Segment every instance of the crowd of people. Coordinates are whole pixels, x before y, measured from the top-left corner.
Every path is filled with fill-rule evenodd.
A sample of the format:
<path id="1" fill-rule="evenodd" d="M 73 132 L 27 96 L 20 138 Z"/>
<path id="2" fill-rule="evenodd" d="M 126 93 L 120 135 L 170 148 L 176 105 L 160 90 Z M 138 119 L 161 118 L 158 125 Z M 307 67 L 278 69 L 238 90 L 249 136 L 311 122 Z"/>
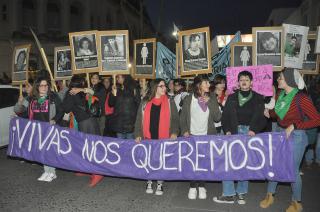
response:
<path id="1" fill-rule="evenodd" d="M 181 136 L 186 137 L 194 135 L 223 135 L 242 134 L 253 136 L 258 133 L 272 131 L 284 131 L 288 137 L 292 135 L 293 145 L 294 166 L 296 181 L 291 183 L 292 191 L 292 202 L 286 212 L 302 211 L 301 196 L 302 183 L 300 175 L 300 167 L 306 151 L 307 166 L 315 160 L 320 167 L 320 136 L 318 128 L 320 124 L 319 103 L 320 80 L 309 95 L 300 74 L 294 69 L 286 68 L 274 78 L 274 95 L 270 97 L 265 97 L 252 90 L 253 76 L 249 71 L 241 71 L 238 76 L 238 89 L 231 94 L 226 91 L 226 78 L 218 74 L 212 82 L 204 75 L 195 76 L 189 91 L 183 79 L 170 80 L 167 85 L 163 79 L 155 79 L 147 82 L 147 86 L 143 86 L 129 75 L 117 75 L 115 85 L 109 77 L 103 78 L 97 73 L 91 74 L 89 87 L 86 82 L 85 77 L 78 75 L 73 76 L 67 86 L 60 82 L 58 83 L 59 91 L 54 93 L 51 89 L 51 82 L 43 70 L 36 80 L 28 80 L 25 86 L 25 97 L 20 97 L 14 108 L 14 112 L 21 117 L 50 123 L 72 128 L 85 133 L 132 140 L 138 143 L 142 140 L 155 139 L 175 139 Z M 214 197 L 213 201 L 219 203 L 232 203 L 245 204 L 248 191 L 249 181 L 222 181 L 222 195 Z M 207 199 L 207 192 L 204 181 L 191 180 L 189 191 L 187 195 L 189 199 Z M 274 201 L 276 190 L 277 182 L 268 182 L 266 197 L 260 203 L 260 208 L 268 208 Z M 38 180 L 49 182 L 57 178 L 55 168 L 44 165 L 44 171 Z M 156 181 L 155 191 L 151 181 L 146 182 L 146 193 L 159 195 L 163 195 L 163 181 Z M 94 187 L 102 180 L 104 176 L 87 173 L 76 173 L 77 176 L 90 176 L 89 186 Z"/>

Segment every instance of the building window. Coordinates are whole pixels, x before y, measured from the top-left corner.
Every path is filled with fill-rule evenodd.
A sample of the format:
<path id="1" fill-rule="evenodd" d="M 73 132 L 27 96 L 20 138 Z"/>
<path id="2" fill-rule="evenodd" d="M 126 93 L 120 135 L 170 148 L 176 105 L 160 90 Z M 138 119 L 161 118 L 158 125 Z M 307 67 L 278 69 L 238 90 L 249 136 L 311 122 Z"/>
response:
<path id="1" fill-rule="evenodd" d="M 35 4 L 33 0 L 23 0 L 22 5 L 22 18 L 23 26 L 24 28 L 28 28 L 30 27 L 35 28 L 36 26 L 36 21 L 37 19 L 36 14 L 36 9 Z"/>
<path id="2" fill-rule="evenodd" d="M 47 5 L 47 23 L 48 31 L 55 32 L 60 31 L 60 9 L 58 5 L 53 1 L 49 1 Z"/>
<path id="3" fill-rule="evenodd" d="M 7 21 L 7 6 L 8 5 L 4 4 L 2 6 L 1 13 L 2 11 L 1 15 L 2 17 L 2 21 Z"/>

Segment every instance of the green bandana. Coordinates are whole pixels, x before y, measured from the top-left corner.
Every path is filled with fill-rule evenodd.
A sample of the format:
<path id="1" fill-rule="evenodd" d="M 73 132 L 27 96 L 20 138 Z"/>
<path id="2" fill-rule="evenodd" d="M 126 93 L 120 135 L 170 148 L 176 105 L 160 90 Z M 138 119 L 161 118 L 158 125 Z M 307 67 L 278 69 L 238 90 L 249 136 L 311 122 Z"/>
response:
<path id="1" fill-rule="evenodd" d="M 282 90 L 276 102 L 275 107 L 275 112 L 279 117 L 282 120 L 288 111 L 290 107 L 292 101 L 294 97 L 298 92 L 299 90 L 296 88 L 294 88 L 291 92 L 286 95 L 284 90 Z"/>
<path id="2" fill-rule="evenodd" d="M 38 98 L 37 102 L 40 104 L 43 104 L 45 101 L 47 97 L 46 94 L 45 96 Z"/>
<path id="3" fill-rule="evenodd" d="M 238 99 L 240 108 L 241 107 L 252 98 L 253 95 L 251 91 L 250 90 L 250 94 L 246 97 L 243 96 L 239 90 L 238 95 Z"/>

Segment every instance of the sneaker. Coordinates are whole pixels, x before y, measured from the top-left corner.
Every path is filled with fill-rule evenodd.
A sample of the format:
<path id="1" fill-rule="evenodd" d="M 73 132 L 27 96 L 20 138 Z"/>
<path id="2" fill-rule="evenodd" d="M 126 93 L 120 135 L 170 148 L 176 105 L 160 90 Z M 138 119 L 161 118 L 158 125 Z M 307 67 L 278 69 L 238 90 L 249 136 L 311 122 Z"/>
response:
<path id="1" fill-rule="evenodd" d="M 219 197 L 215 197 L 214 196 L 213 201 L 217 203 L 221 203 L 234 204 L 235 200 L 235 196 L 217 196 Z"/>
<path id="2" fill-rule="evenodd" d="M 48 173 L 47 176 L 43 181 L 48 182 L 50 182 L 57 178 L 56 174 L 54 173 Z"/>
<path id="3" fill-rule="evenodd" d="M 155 195 L 163 195 L 163 185 L 161 184 L 157 184 L 157 189 L 156 187 Z"/>
<path id="4" fill-rule="evenodd" d="M 245 194 L 239 194 L 237 195 L 238 199 L 238 201 L 237 199 L 238 204 L 242 205 L 246 204 L 245 198 Z"/>
<path id="5" fill-rule="evenodd" d="M 193 200 L 195 200 L 197 196 L 197 189 L 195 188 L 190 188 L 188 194 L 188 199 Z"/>
<path id="6" fill-rule="evenodd" d="M 271 193 L 267 193 L 267 195 L 264 200 L 263 199 L 260 203 L 260 207 L 263 208 L 267 208 L 273 204 L 274 200 L 273 194 Z"/>
<path id="7" fill-rule="evenodd" d="M 199 190 L 199 194 L 198 198 L 201 199 L 206 199 L 207 197 L 206 191 L 207 192 L 205 188 L 203 187 L 199 187 L 198 190 Z"/>
<path id="8" fill-rule="evenodd" d="M 48 174 L 50 173 L 45 172 L 36 180 L 40 181 L 44 181 L 44 179 L 46 179 Z"/>
<path id="9" fill-rule="evenodd" d="M 149 181 L 147 182 L 146 191 L 147 194 L 152 194 L 153 192 L 152 185 L 152 181 Z"/>

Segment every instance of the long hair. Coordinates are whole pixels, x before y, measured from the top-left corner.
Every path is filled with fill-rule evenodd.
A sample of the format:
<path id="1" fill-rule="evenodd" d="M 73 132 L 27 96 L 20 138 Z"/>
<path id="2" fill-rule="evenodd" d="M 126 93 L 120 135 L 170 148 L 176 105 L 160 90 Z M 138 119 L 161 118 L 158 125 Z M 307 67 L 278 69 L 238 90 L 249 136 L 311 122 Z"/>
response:
<path id="1" fill-rule="evenodd" d="M 48 97 L 51 93 L 51 83 L 49 79 L 45 77 L 39 77 L 35 80 L 32 90 L 32 97 L 36 98 L 36 99 L 40 98 L 39 89 L 41 81 L 46 81 L 48 85 L 48 91 L 47 95 Z"/>
<path id="2" fill-rule="evenodd" d="M 124 93 L 130 95 L 134 95 L 134 92 L 137 87 L 137 85 L 135 81 L 134 80 L 131 75 L 122 75 L 124 79 L 123 85 L 124 89 Z"/>
<path id="3" fill-rule="evenodd" d="M 159 79 L 155 79 L 150 82 L 150 85 L 148 89 L 147 88 L 147 93 L 145 97 L 144 96 L 144 100 L 148 102 L 152 100 L 156 95 L 157 90 L 158 86 L 160 83 L 161 82 L 165 82 L 164 79 L 158 78 Z"/>
<path id="4" fill-rule="evenodd" d="M 85 81 L 84 77 L 83 77 L 79 75 L 73 75 L 70 81 L 69 86 L 69 90 L 71 90 L 73 88 L 84 88 L 85 86 Z"/>
<path id="5" fill-rule="evenodd" d="M 194 95 L 196 98 L 201 97 L 201 91 L 200 87 L 203 81 L 208 81 L 209 83 L 209 80 L 207 76 L 203 75 L 198 75 L 200 76 L 196 76 L 194 79 L 193 87 L 193 91 Z"/>

